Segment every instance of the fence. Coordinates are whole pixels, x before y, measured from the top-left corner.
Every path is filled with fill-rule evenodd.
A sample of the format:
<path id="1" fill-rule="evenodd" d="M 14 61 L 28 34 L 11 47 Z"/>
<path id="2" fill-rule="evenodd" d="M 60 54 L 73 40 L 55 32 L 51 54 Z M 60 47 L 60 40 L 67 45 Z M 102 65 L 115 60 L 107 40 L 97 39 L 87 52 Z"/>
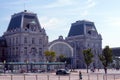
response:
<path id="1" fill-rule="evenodd" d="M 120 74 L 85 74 L 84 76 L 83 74 L 83 79 L 81 80 L 120 80 Z"/>
<path id="2" fill-rule="evenodd" d="M 0 76 L 0 80 L 79 80 L 81 79 L 79 79 L 79 75 L 77 74 L 73 74 L 62 76 L 58 76 L 54 74 L 1 74 Z M 82 79 L 81 80 L 115 80 L 120 80 L 120 74 L 82 74 Z"/>

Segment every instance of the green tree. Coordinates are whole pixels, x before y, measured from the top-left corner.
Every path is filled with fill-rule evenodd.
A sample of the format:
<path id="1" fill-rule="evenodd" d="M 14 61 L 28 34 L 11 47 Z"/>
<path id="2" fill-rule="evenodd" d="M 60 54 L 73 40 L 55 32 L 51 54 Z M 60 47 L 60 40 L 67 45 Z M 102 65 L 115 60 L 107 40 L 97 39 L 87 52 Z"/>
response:
<path id="1" fill-rule="evenodd" d="M 50 62 L 51 62 L 55 61 L 56 55 L 56 53 L 52 51 L 45 51 L 44 54 L 45 56 L 47 61 Z"/>
<path id="2" fill-rule="evenodd" d="M 93 54 L 91 50 L 92 49 L 85 49 L 87 50 L 83 50 L 84 60 L 86 64 L 87 70 L 87 74 L 88 72 L 88 68 L 90 64 L 91 64 L 93 60 L 92 61 L 93 55 Z"/>
<path id="3" fill-rule="evenodd" d="M 113 62 L 112 50 L 108 47 L 110 46 L 107 46 L 103 49 L 102 54 L 99 55 L 99 57 L 104 67 L 105 72 L 107 75 L 107 66 L 111 63 Z"/>
<path id="4" fill-rule="evenodd" d="M 58 59 L 59 62 L 65 62 L 65 60 L 66 56 L 62 54 L 60 54 L 57 59 Z"/>
<path id="5" fill-rule="evenodd" d="M 66 62 L 66 66 L 65 64 L 66 67 L 72 63 L 71 61 L 71 57 L 66 57 L 65 55 L 61 54 L 60 56 L 59 54 L 58 61 L 62 62 Z"/>

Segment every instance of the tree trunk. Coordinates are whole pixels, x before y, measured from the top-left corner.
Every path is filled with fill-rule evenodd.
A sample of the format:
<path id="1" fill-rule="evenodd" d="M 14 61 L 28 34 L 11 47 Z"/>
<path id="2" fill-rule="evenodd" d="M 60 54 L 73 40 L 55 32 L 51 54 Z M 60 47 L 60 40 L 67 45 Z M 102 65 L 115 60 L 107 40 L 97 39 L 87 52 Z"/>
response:
<path id="1" fill-rule="evenodd" d="M 88 64 L 87 66 L 87 74 L 88 72 Z"/>
<path id="2" fill-rule="evenodd" d="M 107 67 L 104 67 L 105 74 L 107 74 Z"/>

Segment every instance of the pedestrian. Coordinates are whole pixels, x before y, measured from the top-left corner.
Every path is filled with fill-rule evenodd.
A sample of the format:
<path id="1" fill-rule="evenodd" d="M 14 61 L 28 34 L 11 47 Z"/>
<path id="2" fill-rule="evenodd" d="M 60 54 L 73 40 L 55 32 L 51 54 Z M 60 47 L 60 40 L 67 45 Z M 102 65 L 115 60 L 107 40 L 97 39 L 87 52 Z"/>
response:
<path id="1" fill-rule="evenodd" d="M 82 80 L 82 74 L 80 70 L 79 73 L 79 79 Z"/>

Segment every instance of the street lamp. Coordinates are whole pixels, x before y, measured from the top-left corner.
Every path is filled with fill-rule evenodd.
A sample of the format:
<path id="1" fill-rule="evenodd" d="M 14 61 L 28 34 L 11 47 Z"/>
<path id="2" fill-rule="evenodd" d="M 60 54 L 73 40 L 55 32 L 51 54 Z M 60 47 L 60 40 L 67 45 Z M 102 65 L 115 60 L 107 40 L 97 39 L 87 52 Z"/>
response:
<path id="1" fill-rule="evenodd" d="M 26 61 L 27 69 L 27 74 L 28 72 L 28 60 Z"/>
<path id="2" fill-rule="evenodd" d="M 66 68 L 67 65 L 66 64 L 67 62 L 65 60 L 65 70 Z"/>
<path id="3" fill-rule="evenodd" d="M 70 65 L 71 63 L 71 72 L 73 68 L 72 66 L 73 64 L 73 59 L 72 56 L 70 61 L 71 61 Z"/>

